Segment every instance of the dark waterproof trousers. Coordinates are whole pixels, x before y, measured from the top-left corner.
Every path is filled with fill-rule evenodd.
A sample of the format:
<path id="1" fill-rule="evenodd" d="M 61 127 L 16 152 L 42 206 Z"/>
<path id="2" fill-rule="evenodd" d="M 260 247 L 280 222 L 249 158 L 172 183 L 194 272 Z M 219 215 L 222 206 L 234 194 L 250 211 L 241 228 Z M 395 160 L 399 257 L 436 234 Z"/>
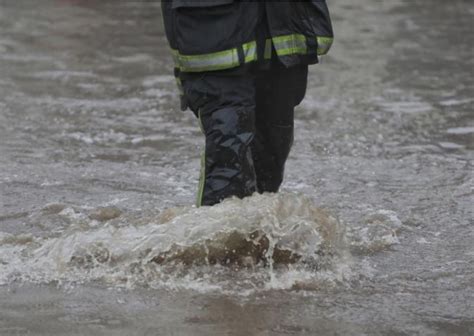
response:
<path id="1" fill-rule="evenodd" d="M 277 192 L 283 180 L 284 167 L 293 142 L 294 124 L 294 108 L 303 100 L 306 90 L 308 71 L 308 65 L 299 65 L 288 68 L 277 62 L 273 62 L 269 69 L 264 70 L 256 68 L 244 67 L 226 71 L 189 74 L 183 81 L 184 96 L 187 104 L 199 119 L 205 138 L 205 150 L 202 160 L 201 175 L 197 205 L 213 205 L 231 196 L 242 198 L 257 192 Z"/>

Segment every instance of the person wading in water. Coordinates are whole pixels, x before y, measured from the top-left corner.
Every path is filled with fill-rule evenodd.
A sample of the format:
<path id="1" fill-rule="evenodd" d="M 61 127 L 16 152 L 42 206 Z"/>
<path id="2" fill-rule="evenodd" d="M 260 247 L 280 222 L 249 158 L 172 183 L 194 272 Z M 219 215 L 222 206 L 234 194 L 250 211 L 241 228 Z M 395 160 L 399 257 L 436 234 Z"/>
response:
<path id="1" fill-rule="evenodd" d="M 333 42 L 333 31 L 326 0 L 285 1 L 197 0 L 163 0 L 162 7 L 165 29 L 175 62 L 175 73 L 181 92 L 181 109 L 190 108 L 199 121 L 206 140 L 202 163 L 197 205 L 213 205 L 231 196 L 242 198 L 257 192 L 277 192 L 283 180 L 284 167 L 293 142 L 294 124 L 294 109 L 305 97 L 309 65 L 318 63 L 318 56 L 327 54 Z"/>

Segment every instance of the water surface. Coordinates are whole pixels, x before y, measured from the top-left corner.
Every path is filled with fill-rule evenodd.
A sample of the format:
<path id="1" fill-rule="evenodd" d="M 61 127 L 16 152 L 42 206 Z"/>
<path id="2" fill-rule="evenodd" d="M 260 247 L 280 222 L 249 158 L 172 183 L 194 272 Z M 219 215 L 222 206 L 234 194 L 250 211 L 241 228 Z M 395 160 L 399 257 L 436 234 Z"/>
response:
<path id="1" fill-rule="evenodd" d="M 7 335 L 472 335 L 474 331 L 473 165 L 474 151 L 473 6 L 469 0 L 440 1 L 397 0 L 391 1 L 361 0 L 357 4 L 336 0 L 330 2 L 337 38 L 333 49 L 320 66 L 312 68 L 307 96 L 296 115 L 296 140 L 288 165 L 282 194 L 258 196 L 244 201 L 232 200 L 212 209 L 193 209 L 203 139 L 192 113 L 180 113 L 168 47 L 163 35 L 159 1 L 28 1 L 0 1 L 0 334 Z M 246 237 L 257 231 L 269 238 L 265 261 L 255 265 L 236 249 L 235 231 Z M 179 247 L 197 260 L 199 265 L 156 264 L 152 258 Z M 241 264 L 222 265 L 198 256 L 203 247 L 236 254 Z M 283 246 L 302 257 L 296 263 L 280 264 L 273 260 L 272 247 Z"/>

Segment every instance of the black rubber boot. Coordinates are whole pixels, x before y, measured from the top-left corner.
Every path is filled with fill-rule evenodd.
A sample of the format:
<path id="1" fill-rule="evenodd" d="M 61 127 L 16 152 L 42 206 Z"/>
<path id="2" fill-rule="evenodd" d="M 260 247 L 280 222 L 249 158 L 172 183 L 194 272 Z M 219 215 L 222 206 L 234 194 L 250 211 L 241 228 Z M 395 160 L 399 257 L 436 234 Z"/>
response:
<path id="1" fill-rule="evenodd" d="M 294 136 L 294 108 L 302 102 L 306 91 L 308 71 L 308 66 L 298 66 L 287 68 L 280 64 L 276 63 L 267 71 L 262 71 L 257 74 L 256 83 L 257 90 L 256 103 L 256 134 L 252 146 L 252 150 L 257 178 L 257 186 L 258 192 L 277 192 L 283 180 L 285 163 L 292 147 Z"/>
<path id="2" fill-rule="evenodd" d="M 254 76 L 249 72 L 245 72 L 241 69 L 218 73 L 207 73 L 188 78 L 183 84 L 188 104 L 199 118 L 206 142 L 201 171 L 200 186 L 198 196 L 197 205 L 213 205 L 220 202 L 224 199 L 233 196 L 241 198 L 253 194 L 256 190 L 256 178 L 251 150 L 251 146 L 255 133 L 255 85 Z"/>

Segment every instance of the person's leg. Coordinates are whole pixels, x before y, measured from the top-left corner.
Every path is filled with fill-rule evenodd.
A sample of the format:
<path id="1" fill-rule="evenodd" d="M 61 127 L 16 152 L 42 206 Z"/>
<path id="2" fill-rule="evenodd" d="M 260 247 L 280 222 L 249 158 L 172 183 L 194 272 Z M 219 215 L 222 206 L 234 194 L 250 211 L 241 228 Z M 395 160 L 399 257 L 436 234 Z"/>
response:
<path id="1" fill-rule="evenodd" d="M 242 198 L 250 195 L 256 191 L 256 180 L 250 146 L 253 140 L 255 129 L 255 83 L 252 75 L 243 69 L 224 72 L 218 74 L 208 73 L 190 76 L 183 83 L 184 90 L 188 105 L 199 118 L 206 141 L 202 163 L 200 184 L 197 205 L 213 205 L 228 197 L 235 196 Z"/>
<path id="2" fill-rule="evenodd" d="M 269 71 L 260 71 L 256 79 L 256 134 L 252 146 L 252 151 L 257 179 L 257 186 L 258 192 L 277 192 L 283 180 L 285 162 L 288 157 L 293 141 L 294 117 L 294 108 L 302 102 L 306 91 L 308 71 L 308 66 L 303 65 L 287 68 L 276 62 Z"/>

